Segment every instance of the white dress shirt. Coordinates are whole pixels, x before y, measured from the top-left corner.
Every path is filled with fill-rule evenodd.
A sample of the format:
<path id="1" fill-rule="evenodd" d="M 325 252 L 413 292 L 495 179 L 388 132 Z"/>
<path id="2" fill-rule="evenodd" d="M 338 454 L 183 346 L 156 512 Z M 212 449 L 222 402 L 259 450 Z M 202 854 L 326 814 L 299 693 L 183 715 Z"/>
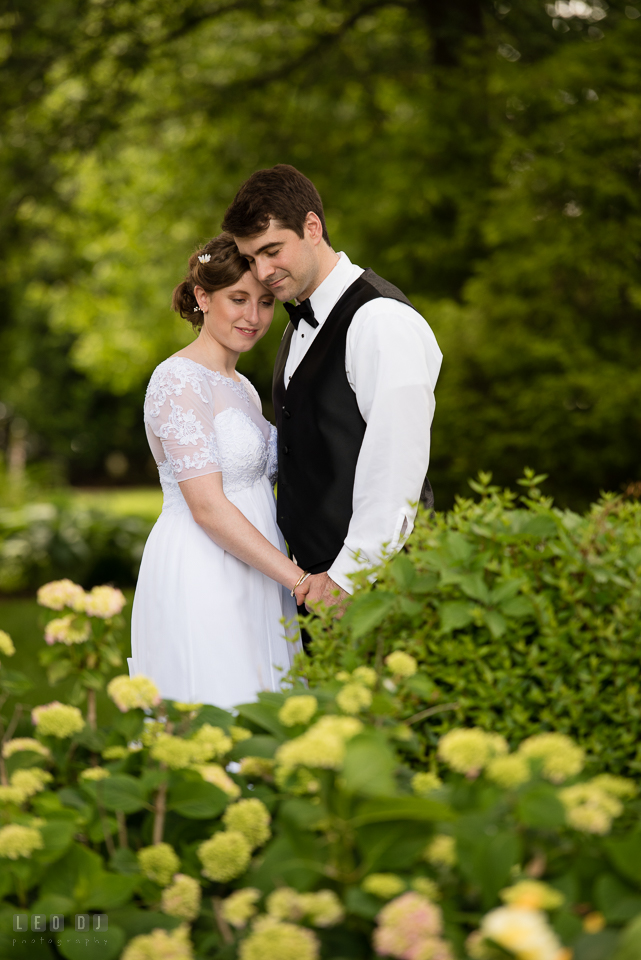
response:
<path id="1" fill-rule="evenodd" d="M 412 530 L 418 501 L 429 462 L 431 425 L 435 407 L 434 391 L 443 357 L 431 328 L 419 313 L 404 303 L 388 298 L 377 298 L 360 307 L 355 313 L 347 334 L 345 364 L 348 381 L 354 392 L 366 428 L 356 467 L 353 495 L 353 511 L 344 545 L 327 574 L 348 593 L 354 592 L 349 575 L 364 564 L 371 565 L 379 561 L 383 553 L 399 549 Z M 365 271 L 352 263 L 345 253 L 340 253 L 336 266 L 309 298 L 319 327 L 313 328 L 303 319 L 293 333 L 283 378 L 287 384 L 341 295 Z"/>

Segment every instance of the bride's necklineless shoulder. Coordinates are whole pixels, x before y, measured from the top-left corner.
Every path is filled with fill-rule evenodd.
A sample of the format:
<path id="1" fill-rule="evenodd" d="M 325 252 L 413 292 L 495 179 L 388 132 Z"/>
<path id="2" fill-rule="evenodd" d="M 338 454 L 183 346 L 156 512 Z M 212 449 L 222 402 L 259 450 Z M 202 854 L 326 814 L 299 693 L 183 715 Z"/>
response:
<path id="1" fill-rule="evenodd" d="M 168 360 L 185 360 L 227 381 L 238 384 L 242 384 L 245 379 L 242 374 L 238 374 L 239 378 L 238 381 L 232 377 L 229 377 L 223 374 L 219 371 L 208 367 L 204 364 L 198 362 L 189 357 L 183 355 L 176 354 L 169 356 Z"/>

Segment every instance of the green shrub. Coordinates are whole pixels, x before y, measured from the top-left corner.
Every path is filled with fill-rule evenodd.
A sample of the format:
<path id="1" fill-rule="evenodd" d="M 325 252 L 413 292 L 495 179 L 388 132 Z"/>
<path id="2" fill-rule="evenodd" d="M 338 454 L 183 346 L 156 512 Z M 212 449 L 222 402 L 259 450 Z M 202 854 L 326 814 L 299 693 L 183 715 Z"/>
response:
<path id="1" fill-rule="evenodd" d="M 128 587 L 135 583 L 144 545 L 152 525 L 151 521 L 133 516 L 118 516 L 112 513 L 80 508 L 67 503 L 42 502 L 11 509 L 0 510 L 0 593 L 8 594 L 35 589 L 49 580 L 68 577 L 88 587 L 107 581 Z"/>
<path id="2" fill-rule="evenodd" d="M 361 574 L 354 602 L 341 620 L 328 611 L 307 625 L 313 637 L 311 662 L 299 657 L 300 670 L 314 683 L 324 683 L 338 672 L 368 663 L 380 670 L 384 656 L 397 648 L 412 654 L 421 666 L 423 688 L 428 680 L 435 686 L 433 714 L 414 723 L 429 747 L 452 726 L 477 725 L 503 734 L 512 742 L 546 729 L 566 732 L 585 745 L 598 767 L 619 771 L 641 769 L 638 747 L 641 735 L 641 693 L 638 674 L 641 604 L 641 503 L 607 495 L 584 516 L 554 507 L 538 490 L 531 470 L 521 483 L 528 488 L 519 503 L 515 494 L 492 486 L 488 475 L 472 486 L 481 494 L 480 502 L 460 500 L 448 514 L 420 513 L 408 548 L 381 568 L 374 586 Z M 417 712 L 416 703 L 406 702 L 406 718 Z"/>
<path id="3" fill-rule="evenodd" d="M 576 948 L 576 959 L 604 960 L 628 960 L 641 946 L 640 806 L 634 782 L 613 777 L 584 778 L 584 750 L 561 735 L 531 738 L 510 754 L 502 737 L 476 729 L 454 731 L 442 739 L 428 769 L 413 771 L 422 744 L 394 714 L 395 698 L 371 671 L 361 671 L 326 687 L 265 694 L 231 714 L 214 707 L 161 702 L 148 679 L 120 677 L 108 689 L 123 713 L 114 724 L 91 729 L 75 706 L 47 704 L 33 712 L 37 728 L 3 736 L 0 796 L 0 954 L 24 960 L 80 957 L 73 929 L 34 946 L 11 931 L 14 913 L 64 914 L 68 930 L 75 913 L 108 914 L 109 929 L 95 955 L 107 960 L 155 955 L 216 960 L 371 960 L 380 953 L 391 957 L 521 957 L 564 960 L 562 945 Z M 391 659 L 381 678 L 394 684 L 402 702 L 414 676 L 411 662 Z M 534 934 L 554 951 L 526 953 L 525 934 L 506 940 L 523 911 Z"/>

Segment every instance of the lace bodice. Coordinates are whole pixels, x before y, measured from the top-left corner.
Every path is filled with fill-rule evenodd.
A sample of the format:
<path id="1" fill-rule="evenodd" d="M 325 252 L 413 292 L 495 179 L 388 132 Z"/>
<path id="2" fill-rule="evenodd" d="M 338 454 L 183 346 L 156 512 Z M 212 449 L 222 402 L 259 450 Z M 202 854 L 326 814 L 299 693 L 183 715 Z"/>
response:
<path id="1" fill-rule="evenodd" d="M 262 416 L 258 395 L 246 377 L 238 382 L 209 369 L 186 357 L 170 357 L 158 366 L 151 377 L 145 398 L 144 417 L 149 444 L 158 468 L 164 496 L 164 509 L 173 506 L 187 507 L 178 484 L 182 481 L 215 472 L 222 472 L 224 492 L 228 495 L 253 485 L 266 475 L 273 485 L 276 479 L 277 465 L 276 430 Z"/>

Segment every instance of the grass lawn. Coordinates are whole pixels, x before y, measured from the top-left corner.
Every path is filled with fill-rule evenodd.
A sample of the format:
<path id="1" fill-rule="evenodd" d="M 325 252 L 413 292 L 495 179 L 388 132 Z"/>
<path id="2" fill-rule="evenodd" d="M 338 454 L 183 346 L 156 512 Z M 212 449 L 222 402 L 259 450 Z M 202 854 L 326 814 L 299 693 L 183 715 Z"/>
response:
<path id="1" fill-rule="evenodd" d="M 40 665 L 38 654 L 45 646 L 42 618 L 44 612 L 34 599 L 0 599 L 0 629 L 5 630 L 12 638 L 17 652 L 12 658 L 2 657 L 0 669 L 15 670 L 24 674 L 32 681 L 32 688 L 20 697 L 10 697 L 2 711 L 5 718 L 11 718 L 16 702 L 26 705 L 16 735 L 27 736 L 34 733 L 28 711 L 33 706 L 57 700 L 65 702 L 75 681 L 71 677 L 52 687 L 48 682 L 44 668 Z M 130 625 L 133 590 L 124 590 L 128 601 L 122 613 L 127 623 L 122 635 L 121 651 L 124 663 L 113 671 L 113 675 L 127 672 L 126 657 L 130 655 Z M 115 718 L 119 713 L 103 688 L 97 695 L 97 712 L 99 725 Z M 107 683 L 111 677 L 106 677 L 105 688 Z"/>
<path id="2" fill-rule="evenodd" d="M 160 513 L 162 506 L 162 493 L 159 485 L 154 487 L 145 487 L 90 489 L 82 489 L 68 488 L 66 493 L 71 496 L 72 502 L 80 506 L 117 514 L 121 516 L 138 516 L 150 521 L 155 521 Z"/>

